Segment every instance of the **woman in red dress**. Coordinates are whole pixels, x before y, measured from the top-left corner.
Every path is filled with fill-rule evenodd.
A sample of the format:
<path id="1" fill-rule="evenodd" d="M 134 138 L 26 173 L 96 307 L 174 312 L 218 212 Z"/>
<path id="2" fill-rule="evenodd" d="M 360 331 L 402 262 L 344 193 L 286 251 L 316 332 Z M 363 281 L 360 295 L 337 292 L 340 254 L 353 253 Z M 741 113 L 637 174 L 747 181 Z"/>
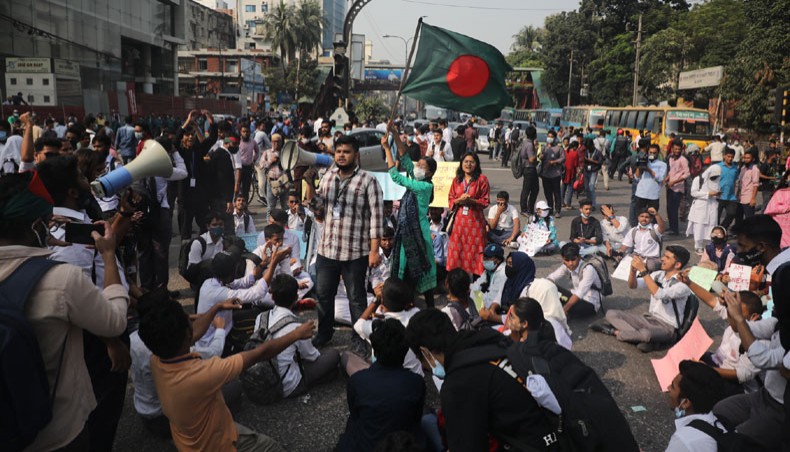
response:
<path id="1" fill-rule="evenodd" d="M 452 232 L 449 240 L 447 262 L 447 271 L 460 267 L 469 274 L 480 275 L 484 272 L 482 257 L 483 249 L 487 243 L 486 236 L 486 222 L 483 212 L 489 205 L 490 188 L 488 179 L 482 173 L 478 156 L 474 153 L 466 153 L 462 158 L 449 192 L 449 208 L 456 211 Z"/>

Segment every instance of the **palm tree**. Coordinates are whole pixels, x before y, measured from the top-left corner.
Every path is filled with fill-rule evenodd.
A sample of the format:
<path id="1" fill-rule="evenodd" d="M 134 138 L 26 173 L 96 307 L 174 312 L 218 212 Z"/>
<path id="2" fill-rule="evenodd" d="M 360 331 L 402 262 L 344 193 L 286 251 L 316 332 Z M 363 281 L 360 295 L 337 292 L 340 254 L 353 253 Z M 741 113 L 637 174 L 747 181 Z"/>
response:
<path id="1" fill-rule="evenodd" d="M 279 50 L 284 72 L 286 67 L 286 58 L 291 56 L 295 50 L 298 42 L 299 29 L 296 19 L 296 15 L 295 8 L 291 5 L 287 5 L 281 0 L 279 4 L 273 8 L 266 18 L 264 24 L 264 38 L 270 42 L 273 50 Z"/>
<path id="2" fill-rule="evenodd" d="M 296 22 L 298 29 L 298 36 L 297 49 L 299 52 L 308 55 L 314 50 L 318 52 L 322 44 L 322 31 L 324 27 L 324 20 L 321 7 L 317 0 L 300 0 L 298 7 L 295 11 L 296 15 Z"/>

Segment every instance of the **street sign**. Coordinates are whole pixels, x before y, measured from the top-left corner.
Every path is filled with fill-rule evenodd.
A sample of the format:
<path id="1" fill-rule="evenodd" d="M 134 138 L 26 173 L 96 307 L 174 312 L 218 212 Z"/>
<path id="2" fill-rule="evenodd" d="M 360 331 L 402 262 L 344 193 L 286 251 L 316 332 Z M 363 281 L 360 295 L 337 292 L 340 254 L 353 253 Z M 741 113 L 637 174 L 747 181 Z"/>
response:
<path id="1" fill-rule="evenodd" d="M 678 89 L 692 89 L 715 86 L 718 86 L 723 76 L 723 66 L 716 66 L 697 70 L 684 72 L 680 73 L 679 78 Z"/>

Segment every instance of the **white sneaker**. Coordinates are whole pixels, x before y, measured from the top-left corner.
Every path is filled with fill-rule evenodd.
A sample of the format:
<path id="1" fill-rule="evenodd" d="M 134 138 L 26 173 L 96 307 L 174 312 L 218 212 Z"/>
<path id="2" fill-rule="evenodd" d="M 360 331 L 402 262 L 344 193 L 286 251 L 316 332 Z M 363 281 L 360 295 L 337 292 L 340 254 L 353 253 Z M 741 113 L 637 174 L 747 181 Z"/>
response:
<path id="1" fill-rule="evenodd" d="M 700 248 L 697 248 L 695 251 L 698 256 L 702 256 L 704 252 L 704 250 Z"/>

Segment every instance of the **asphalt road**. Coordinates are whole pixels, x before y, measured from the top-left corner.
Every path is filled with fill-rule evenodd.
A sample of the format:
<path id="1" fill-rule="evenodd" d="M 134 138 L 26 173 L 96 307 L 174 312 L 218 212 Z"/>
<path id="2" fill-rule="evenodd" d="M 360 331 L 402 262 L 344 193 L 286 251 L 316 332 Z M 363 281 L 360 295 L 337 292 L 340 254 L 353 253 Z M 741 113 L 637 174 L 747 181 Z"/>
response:
<path id="1" fill-rule="evenodd" d="M 644 354 L 631 345 L 623 343 L 612 337 L 588 331 L 589 323 L 600 320 L 600 315 L 592 320 L 569 321 L 573 332 L 573 349 L 579 358 L 596 370 L 617 401 L 642 449 L 646 452 L 663 451 L 674 429 L 673 413 L 667 402 L 667 395 L 659 385 L 649 360 L 664 357 L 665 350 Z M 236 421 L 276 439 L 289 451 L 331 451 L 344 428 L 348 413 L 345 395 L 346 377 L 339 376 L 334 381 L 311 390 L 308 397 L 285 400 L 271 406 L 259 407 L 245 400 L 239 410 L 234 413 Z M 146 431 L 133 410 L 131 382 L 115 442 L 115 450 L 120 452 L 167 451 L 176 450 L 171 442 L 156 439 Z M 613 280 L 614 294 L 604 300 L 604 308 L 626 310 L 638 313 L 646 312 L 648 305 L 647 290 L 629 290 L 625 282 Z M 484 173 L 490 179 L 492 198 L 497 191 L 508 190 L 513 205 L 517 206 L 522 182 L 513 179 L 510 169 L 499 168 L 499 162 L 490 162 L 485 155 L 481 155 Z M 603 190 L 603 180 L 599 176 L 597 196 L 598 203 L 612 203 L 616 211 L 626 215 L 631 196 L 630 185 L 626 182 L 611 181 L 610 191 Z M 699 316 L 702 324 L 717 346 L 726 325 L 703 305 Z M 174 239 L 171 249 L 171 289 L 182 289 L 184 304 L 192 305 L 186 285 L 177 273 L 178 240 Z M 536 257 L 537 275 L 542 278 L 562 262 L 558 255 L 548 257 Z M 691 238 L 681 237 L 665 237 L 664 245 L 675 244 L 686 246 L 692 253 L 692 264 L 698 261 Z M 342 350 L 349 346 L 351 329 L 341 328 L 335 334 L 332 345 Z M 574 212 L 565 212 L 557 222 L 559 239 L 566 239 Z M 430 379 L 426 379 L 429 404 L 438 405 L 436 391 Z M 257 226 L 263 223 L 262 207 L 253 205 Z M 662 197 L 661 214 L 665 212 L 665 201 Z M 314 313 L 307 313 L 304 317 L 314 317 Z M 685 231 L 685 224 L 681 222 L 681 231 Z M 537 200 L 544 199 L 542 191 Z"/>

